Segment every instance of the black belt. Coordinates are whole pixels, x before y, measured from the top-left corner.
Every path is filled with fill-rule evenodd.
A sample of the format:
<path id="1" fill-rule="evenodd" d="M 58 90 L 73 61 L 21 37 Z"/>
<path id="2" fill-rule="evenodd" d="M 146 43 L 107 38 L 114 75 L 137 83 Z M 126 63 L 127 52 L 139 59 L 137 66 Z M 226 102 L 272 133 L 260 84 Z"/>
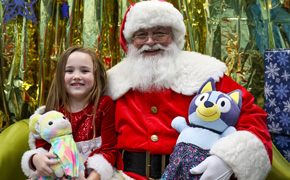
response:
<path id="1" fill-rule="evenodd" d="M 145 177 L 148 179 L 157 179 L 161 178 L 162 175 L 165 168 L 169 162 L 169 155 L 149 154 L 147 150 L 147 152 L 134 152 L 122 150 L 123 159 L 124 165 L 124 171 L 127 172 L 131 172 Z"/>

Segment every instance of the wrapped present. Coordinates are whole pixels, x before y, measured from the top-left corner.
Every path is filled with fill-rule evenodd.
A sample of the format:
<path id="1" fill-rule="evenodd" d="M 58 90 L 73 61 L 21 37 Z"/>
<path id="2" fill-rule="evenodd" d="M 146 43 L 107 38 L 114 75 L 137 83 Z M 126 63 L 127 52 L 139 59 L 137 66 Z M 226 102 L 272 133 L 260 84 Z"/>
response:
<path id="1" fill-rule="evenodd" d="M 273 143 L 289 163 L 290 161 L 290 49 L 269 49 L 264 52 L 265 64 L 265 110 L 268 115 L 268 121 L 267 119 L 268 128 L 272 136 Z"/>

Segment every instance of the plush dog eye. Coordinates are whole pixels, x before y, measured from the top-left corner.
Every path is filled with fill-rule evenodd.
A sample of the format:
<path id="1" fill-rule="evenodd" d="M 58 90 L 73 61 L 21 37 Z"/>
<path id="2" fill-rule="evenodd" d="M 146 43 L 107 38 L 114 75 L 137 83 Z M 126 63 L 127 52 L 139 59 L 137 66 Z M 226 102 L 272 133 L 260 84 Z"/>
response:
<path id="1" fill-rule="evenodd" d="M 64 115 L 63 118 L 64 119 L 66 120 L 66 117 Z"/>
<path id="2" fill-rule="evenodd" d="M 224 98 L 220 98 L 217 102 L 216 104 L 218 105 L 222 113 L 224 113 L 228 112 L 231 108 L 231 104 L 229 99 L 222 97 Z"/>
<path id="3" fill-rule="evenodd" d="M 196 106 L 197 106 L 208 99 L 209 95 L 208 93 L 202 93 L 204 94 L 200 94 L 195 101 Z"/>
<path id="4" fill-rule="evenodd" d="M 52 125 L 53 123 L 54 122 L 50 121 L 49 120 L 48 125 Z"/>

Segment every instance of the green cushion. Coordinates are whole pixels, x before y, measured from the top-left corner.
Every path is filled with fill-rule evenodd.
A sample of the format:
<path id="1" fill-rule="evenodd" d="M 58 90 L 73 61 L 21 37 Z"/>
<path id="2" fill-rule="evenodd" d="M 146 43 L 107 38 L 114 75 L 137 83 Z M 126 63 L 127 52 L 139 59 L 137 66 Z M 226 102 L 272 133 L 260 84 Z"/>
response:
<path id="1" fill-rule="evenodd" d="M 267 180 L 289 180 L 290 178 L 290 164 L 280 153 L 277 149 L 274 144 L 272 144 L 273 150 L 273 160 L 271 170 L 266 179 Z"/>
<path id="2" fill-rule="evenodd" d="M 21 166 L 21 159 L 24 152 L 30 149 L 28 143 L 29 132 L 29 128 L 28 125 L 29 121 L 30 120 L 26 119 L 15 123 L 10 126 L 3 131 L 0 135 L 0 179 L 3 180 L 23 180 L 27 179 L 27 178 L 22 171 Z"/>

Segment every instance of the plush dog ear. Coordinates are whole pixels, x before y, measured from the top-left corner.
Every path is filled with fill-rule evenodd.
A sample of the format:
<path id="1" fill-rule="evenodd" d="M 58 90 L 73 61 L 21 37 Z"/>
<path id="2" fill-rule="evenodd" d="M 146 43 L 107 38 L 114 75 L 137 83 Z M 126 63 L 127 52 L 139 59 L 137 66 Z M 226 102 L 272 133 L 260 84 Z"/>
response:
<path id="1" fill-rule="evenodd" d="M 227 94 L 238 104 L 238 105 L 241 110 L 242 102 L 242 91 L 238 89 L 238 90 L 233 91 Z"/>
<path id="2" fill-rule="evenodd" d="M 29 122 L 29 127 L 30 131 L 34 133 L 35 134 L 39 134 L 38 126 L 39 126 L 38 122 L 40 117 L 42 116 L 39 114 L 35 114 L 31 116 Z"/>
<path id="3" fill-rule="evenodd" d="M 198 94 L 202 94 L 202 93 L 210 91 L 214 91 L 216 90 L 214 80 L 213 78 L 209 78 L 201 87 L 198 92 Z"/>

